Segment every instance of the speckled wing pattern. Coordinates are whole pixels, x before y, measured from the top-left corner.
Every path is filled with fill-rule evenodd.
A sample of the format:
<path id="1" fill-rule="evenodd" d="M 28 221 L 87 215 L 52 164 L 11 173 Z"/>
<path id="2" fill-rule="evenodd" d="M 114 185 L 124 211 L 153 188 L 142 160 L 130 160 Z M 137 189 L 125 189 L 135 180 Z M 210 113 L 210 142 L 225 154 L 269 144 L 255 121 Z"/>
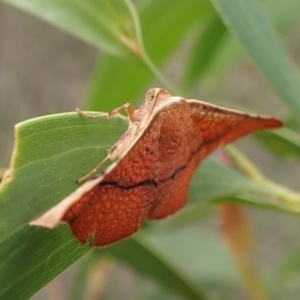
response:
<path id="1" fill-rule="evenodd" d="M 207 103 L 195 100 L 187 100 L 177 97 L 170 97 L 165 99 L 161 99 L 158 104 L 159 108 L 154 111 L 148 124 L 138 137 L 130 148 L 108 172 L 104 172 L 96 178 L 97 184 L 88 191 L 76 202 L 66 210 L 62 220 L 68 223 L 71 230 L 81 243 L 85 243 L 91 235 L 93 239 L 92 244 L 96 246 L 105 246 L 131 235 L 138 230 L 145 219 L 160 219 L 172 214 L 182 207 L 187 199 L 187 191 L 192 175 L 201 161 L 218 146 L 226 144 L 254 131 L 261 129 L 277 128 L 282 126 L 281 122 L 272 118 L 252 115 L 211 105 Z"/>

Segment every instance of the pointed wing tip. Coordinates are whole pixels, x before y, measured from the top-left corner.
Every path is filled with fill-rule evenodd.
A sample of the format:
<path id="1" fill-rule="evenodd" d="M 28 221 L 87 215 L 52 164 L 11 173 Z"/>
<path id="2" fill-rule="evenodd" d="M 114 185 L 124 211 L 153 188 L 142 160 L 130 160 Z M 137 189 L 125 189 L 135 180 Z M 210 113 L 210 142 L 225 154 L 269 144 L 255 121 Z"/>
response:
<path id="1" fill-rule="evenodd" d="M 278 119 L 273 118 L 269 120 L 271 121 L 270 122 L 269 124 L 270 128 L 280 128 L 284 126 L 284 125 L 282 121 Z"/>
<path id="2" fill-rule="evenodd" d="M 268 116 L 255 116 L 257 126 L 258 126 L 256 130 L 264 130 L 280 128 L 284 126 L 283 122 L 281 120 Z"/>

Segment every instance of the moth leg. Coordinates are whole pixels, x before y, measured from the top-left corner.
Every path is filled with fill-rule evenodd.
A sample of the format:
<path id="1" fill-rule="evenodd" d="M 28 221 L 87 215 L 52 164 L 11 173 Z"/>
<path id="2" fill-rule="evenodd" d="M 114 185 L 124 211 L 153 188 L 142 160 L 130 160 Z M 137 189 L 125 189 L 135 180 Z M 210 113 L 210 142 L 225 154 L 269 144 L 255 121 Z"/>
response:
<path id="1" fill-rule="evenodd" d="M 129 103 L 127 103 L 123 105 L 119 107 L 118 107 L 111 111 L 107 114 L 107 117 L 110 118 L 115 115 L 118 114 L 120 110 L 125 109 L 128 115 L 129 120 L 133 123 L 133 122 L 138 121 L 135 118 L 134 114 L 134 110 L 133 106 Z"/>
<path id="2" fill-rule="evenodd" d="M 82 183 L 81 182 L 86 180 L 87 179 L 92 175 L 97 172 L 98 169 L 108 160 L 113 160 L 121 156 L 122 153 L 127 150 L 128 147 L 130 146 L 134 139 L 137 128 L 139 123 L 135 122 L 130 124 L 128 129 L 114 144 L 109 150 L 108 155 L 92 170 L 89 173 L 82 177 L 77 180 L 78 183 Z"/>
<path id="3" fill-rule="evenodd" d="M 86 113 L 81 110 L 82 109 L 76 108 L 76 112 L 80 115 L 88 118 L 95 118 L 93 119 L 99 118 L 106 117 L 108 118 L 112 116 L 108 116 L 108 113 L 91 114 Z M 117 113 L 113 114 L 120 118 L 124 120 L 128 120 L 128 117 L 124 116 L 123 115 L 119 113 Z"/>
<path id="4" fill-rule="evenodd" d="M 76 110 L 80 115 L 91 118 L 98 118 L 106 116 L 107 118 L 111 118 L 115 115 L 121 116 L 124 120 L 128 118 L 123 116 L 118 112 L 123 109 L 127 110 L 129 121 L 130 119 L 130 124 L 128 129 L 118 141 L 113 145 L 109 151 L 107 156 L 93 169 L 89 173 L 82 177 L 77 180 L 78 184 L 86 180 L 92 175 L 97 172 L 98 169 L 108 160 L 112 160 L 119 156 L 129 145 L 133 138 L 138 124 L 135 120 L 134 113 L 134 109 L 130 103 L 127 103 L 119 107 L 118 107 L 106 114 L 102 113 L 94 115 L 92 114 L 87 114 L 77 108 Z"/>
<path id="5" fill-rule="evenodd" d="M 99 118 L 107 116 L 107 113 L 91 114 L 86 113 L 81 110 L 82 109 L 76 108 L 76 111 L 78 114 L 88 118 Z"/>
<path id="6" fill-rule="evenodd" d="M 78 183 L 80 183 L 84 181 L 90 177 L 92 175 L 97 172 L 98 169 L 109 159 L 110 159 L 109 153 L 97 166 L 88 173 L 82 177 L 78 179 L 77 180 Z"/>

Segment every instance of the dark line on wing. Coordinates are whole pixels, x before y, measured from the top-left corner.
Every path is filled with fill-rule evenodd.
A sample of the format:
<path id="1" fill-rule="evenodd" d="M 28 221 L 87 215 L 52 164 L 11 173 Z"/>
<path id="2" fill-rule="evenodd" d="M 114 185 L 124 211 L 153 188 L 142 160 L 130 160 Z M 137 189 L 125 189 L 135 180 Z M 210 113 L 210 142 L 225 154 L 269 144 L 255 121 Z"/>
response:
<path id="1" fill-rule="evenodd" d="M 201 149 L 204 144 L 202 144 L 201 144 L 190 156 L 186 164 L 177 168 L 173 174 L 170 177 L 157 181 L 153 179 L 149 179 L 130 185 L 126 186 L 122 185 L 119 185 L 117 181 L 104 181 L 99 184 L 99 186 L 113 186 L 120 189 L 124 190 L 128 190 L 133 189 L 144 186 L 153 186 L 155 189 L 160 184 L 167 181 L 174 179 L 178 173 L 185 169 L 188 165 L 192 159 Z M 205 144 L 205 145 L 209 144 L 214 142 L 216 140 L 213 140 L 208 143 Z"/>
<path id="2" fill-rule="evenodd" d="M 132 185 L 125 186 L 119 185 L 117 181 L 104 181 L 99 184 L 99 186 L 113 186 L 123 190 L 128 190 L 133 189 L 144 186 L 152 186 L 155 188 L 157 188 L 157 182 L 153 179 L 150 179 L 146 180 L 136 183 Z"/>

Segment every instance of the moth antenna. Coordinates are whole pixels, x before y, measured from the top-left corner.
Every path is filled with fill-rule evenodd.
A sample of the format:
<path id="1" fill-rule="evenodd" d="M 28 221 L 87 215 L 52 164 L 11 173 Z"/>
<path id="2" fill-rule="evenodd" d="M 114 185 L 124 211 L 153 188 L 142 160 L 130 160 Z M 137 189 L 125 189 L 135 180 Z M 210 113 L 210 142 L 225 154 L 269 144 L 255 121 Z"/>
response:
<path id="1" fill-rule="evenodd" d="M 130 122 L 134 123 L 136 120 L 134 113 L 134 109 L 132 105 L 129 103 L 127 103 L 123 105 L 119 107 L 118 107 L 111 111 L 107 114 L 107 117 L 110 118 L 115 115 L 119 114 L 119 111 L 123 109 L 125 109 L 128 115 Z"/>

